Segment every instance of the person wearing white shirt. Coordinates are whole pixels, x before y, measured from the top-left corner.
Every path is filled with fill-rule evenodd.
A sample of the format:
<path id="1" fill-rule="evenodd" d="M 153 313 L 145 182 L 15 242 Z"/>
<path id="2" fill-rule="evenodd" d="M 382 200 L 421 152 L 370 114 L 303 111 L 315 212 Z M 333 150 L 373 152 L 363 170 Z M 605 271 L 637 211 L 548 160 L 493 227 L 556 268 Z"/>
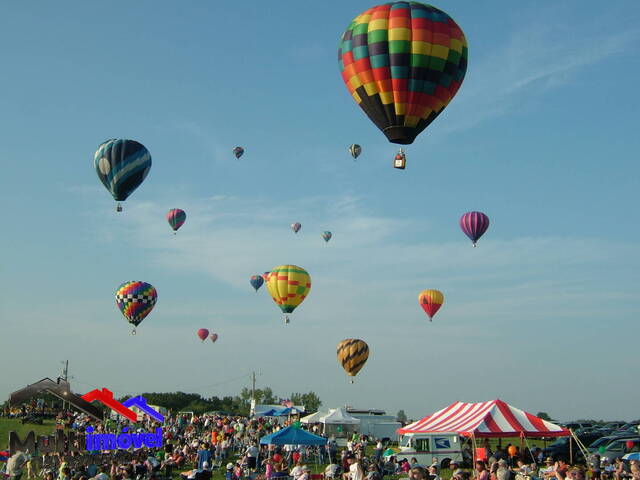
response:
<path id="1" fill-rule="evenodd" d="M 299 460 L 298 463 L 294 466 L 290 472 L 290 476 L 295 480 L 299 480 L 303 473 L 304 473 L 303 468 L 300 464 Z"/>

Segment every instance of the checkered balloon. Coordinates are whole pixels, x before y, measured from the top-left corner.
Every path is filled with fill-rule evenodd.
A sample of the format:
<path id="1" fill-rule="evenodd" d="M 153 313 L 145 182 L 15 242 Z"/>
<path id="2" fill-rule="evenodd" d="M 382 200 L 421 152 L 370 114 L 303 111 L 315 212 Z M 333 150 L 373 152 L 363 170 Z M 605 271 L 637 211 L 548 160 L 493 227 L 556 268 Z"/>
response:
<path id="1" fill-rule="evenodd" d="M 466 73 L 468 53 L 467 41 L 460 27 L 444 12 L 432 6 L 413 1 L 396 1 L 373 7 L 358 15 L 343 34 L 339 49 L 339 64 L 343 80 L 353 98 L 391 143 L 409 144 L 442 112 L 459 90 Z"/>
<path id="2" fill-rule="evenodd" d="M 153 309 L 157 301 L 157 293 L 155 288 L 148 283 L 140 281 L 129 281 L 120 285 L 115 294 L 116 303 L 121 312 L 128 322 L 135 326 L 139 325 Z"/>

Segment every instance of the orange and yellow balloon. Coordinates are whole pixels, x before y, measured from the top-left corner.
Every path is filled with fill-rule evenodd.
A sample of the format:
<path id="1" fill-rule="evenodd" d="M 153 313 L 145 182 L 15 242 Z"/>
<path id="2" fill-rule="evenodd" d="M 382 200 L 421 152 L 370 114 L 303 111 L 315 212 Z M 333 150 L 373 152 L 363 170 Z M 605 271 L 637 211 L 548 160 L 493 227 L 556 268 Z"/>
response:
<path id="1" fill-rule="evenodd" d="M 285 323 L 289 323 L 289 318 L 287 314 L 292 313 L 296 307 L 300 305 L 308 295 L 311 287 L 311 279 L 307 271 L 298 266 L 292 265 L 282 265 L 273 269 L 268 273 L 266 282 L 268 290 L 274 301 L 279 307 L 285 315 Z"/>
<path id="2" fill-rule="evenodd" d="M 345 339 L 338 344 L 337 349 L 337 357 L 346 373 L 350 376 L 355 377 L 365 364 L 369 355 L 369 347 L 363 340 L 357 339 Z"/>
<path id="3" fill-rule="evenodd" d="M 418 299 L 421 306 L 431 321 L 433 317 L 440 308 L 444 302 L 444 297 L 443 293 L 438 290 L 428 289 L 420 292 Z"/>

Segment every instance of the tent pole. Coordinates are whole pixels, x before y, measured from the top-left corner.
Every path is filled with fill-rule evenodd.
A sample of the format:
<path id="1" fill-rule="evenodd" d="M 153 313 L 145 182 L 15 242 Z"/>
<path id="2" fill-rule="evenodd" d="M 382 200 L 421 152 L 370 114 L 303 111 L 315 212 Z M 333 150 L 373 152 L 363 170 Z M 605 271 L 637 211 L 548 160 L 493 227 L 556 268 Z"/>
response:
<path id="1" fill-rule="evenodd" d="M 472 433 L 471 439 L 472 443 L 472 473 L 474 469 L 476 461 L 476 446 L 475 435 Z"/>
<path id="2" fill-rule="evenodd" d="M 573 443 L 574 439 L 573 438 L 573 431 L 571 430 L 570 429 L 571 435 L 569 442 L 569 464 L 572 465 L 573 463 Z"/>

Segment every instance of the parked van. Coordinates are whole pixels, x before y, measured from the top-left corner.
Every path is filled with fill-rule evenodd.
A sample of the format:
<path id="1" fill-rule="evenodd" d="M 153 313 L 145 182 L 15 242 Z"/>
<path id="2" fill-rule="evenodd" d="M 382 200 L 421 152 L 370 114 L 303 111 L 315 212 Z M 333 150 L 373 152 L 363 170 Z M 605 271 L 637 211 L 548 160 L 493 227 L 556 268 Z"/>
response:
<path id="1" fill-rule="evenodd" d="M 400 453 L 394 454 L 398 460 L 405 458 L 409 460 L 413 457 L 417 458 L 418 463 L 426 467 L 432 464 L 435 460 L 441 468 L 448 468 L 451 461 L 455 461 L 459 463 L 463 462 L 462 444 L 460 436 L 455 433 L 408 433 L 400 437 L 399 444 Z"/>

